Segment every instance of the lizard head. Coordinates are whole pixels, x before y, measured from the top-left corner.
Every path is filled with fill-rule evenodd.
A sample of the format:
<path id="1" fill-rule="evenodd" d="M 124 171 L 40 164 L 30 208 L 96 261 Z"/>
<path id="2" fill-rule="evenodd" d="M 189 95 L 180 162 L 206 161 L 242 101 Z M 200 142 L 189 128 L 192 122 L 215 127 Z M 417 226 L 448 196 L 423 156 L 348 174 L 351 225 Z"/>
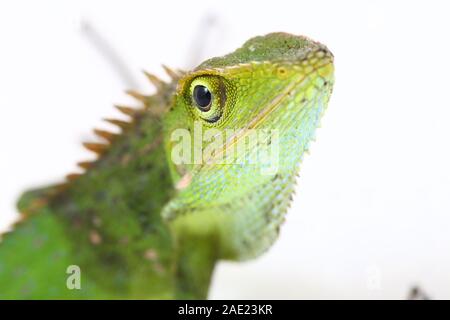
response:
<path id="1" fill-rule="evenodd" d="M 207 60 L 179 80 L 173 104 L 164 119 L 165 141 L 168 156 L 177 193 L 162 213 L 178 233 L 189 232 L 206 237 L 214 237 L 220 258 L 241 259 L 255 256 L 267 249 L 274 240 L 289 204 L 298 167 L 328 102 L 333 86 L 333 57 L 326 47 L 305 37 L 281 33 L 274 33 L 253 38 L 231 54 Z"/>

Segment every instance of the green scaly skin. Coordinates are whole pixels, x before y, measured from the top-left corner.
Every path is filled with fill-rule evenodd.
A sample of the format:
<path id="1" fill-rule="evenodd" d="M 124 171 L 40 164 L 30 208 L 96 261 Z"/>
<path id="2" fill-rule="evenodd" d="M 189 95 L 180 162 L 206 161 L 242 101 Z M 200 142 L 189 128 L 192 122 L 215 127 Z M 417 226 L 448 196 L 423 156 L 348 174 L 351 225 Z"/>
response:
<path id="1" fill-rule="evenodd" d="M 220 259 L 243 260 L 256 257 L 268 249 L 275 240 L 290 202 L 299 165 L 329 100 L 333 83 L 333 57 L 325 46 L 303 37 L 280 33 L 252 38 L 234 52 L 223 57 L 207 60 L 192 71 L 183 75 L 169 72 L 173 79 L 170 83 L 163 83 L 149 75 L 159 91 L 153 96 L 134 95 L 144 103 L 144 108 L 133 111 L 121 108 L 133 118 L 129 124 L 116 123 L 124 129 L 120 136 L 98 133 L 109 141 L 108 146 L 88 144 L 88 148 L 101 154 L 98 160 L 83 167 L 89 167 L 84 174 L 74 179 L 64 186 L 52 186 L 26 192 L 19 201 L 18 206 L 23 215 L 23 221 L 16 224 L 11 232 L 5 234 L 0 245 L 0 298 L 64 299 L 81 298 L 99 299 L 104 298 L 187 298 L 191 299 L 206 298 L 215 263 Z M 177 142 L 173 138 L 173 132 L 180 128 L 195 132 L 196 126 L 204 131 L 212 128 L 225 135 L 227 129 L 236 129 L 235 134 L 223 141 L 220 149 L 232 162 L 228 165 L 216 160 L 219 152 L 206 157 L 210 162 L 176 164 L 172 161 Z M 242 164 L 242 153 L 226 153 L 246 138 L 247 129 L 277 130 L 279 139 L 278 170 L 269 174 L 263 171 L 264 163 Z M 195 85 L 205 85 L 213 95 L 209 111 L 200 110 L 191 96 Z M 68 265 L 78 265 L 81 270 L 81 290 L 69 290 L 66 286 Z M 267 150 L 273 141 L 267 139 L 251 147 L 250 153 Z M 195 135 L 190 144 L 198 151 Z M 200 144 L 201 151 L 205 151 L 206 145 Z"/>

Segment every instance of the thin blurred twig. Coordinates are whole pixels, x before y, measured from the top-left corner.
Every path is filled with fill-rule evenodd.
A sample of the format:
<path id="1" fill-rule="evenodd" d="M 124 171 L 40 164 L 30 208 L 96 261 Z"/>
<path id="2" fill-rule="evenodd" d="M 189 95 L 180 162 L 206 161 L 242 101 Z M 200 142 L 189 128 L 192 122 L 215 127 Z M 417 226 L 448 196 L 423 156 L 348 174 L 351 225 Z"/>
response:
<path id="1" fill-rule="evenodd" d="M 127 65 L 109 42 L 97 32 L 90 22 L 86 20 L 81 20 L 81 32 L 89 41 L 95 48 L 110 64 L 114 69 L 127 89 L 137 88 L 137 83 L 131 73 Z"/>
<path id="2" fill-rule="evenodd" d="M 408 295 L 408 300 L 430 300 L 430 297 L 418 286 L 413 286 L 410 291 Z"/>
<path id="3" fill-rule="evenodd" d="M 192 44 L 188 51 L 187 58 L 187 62 L 185 66 L 186 69 L 191 69 L 196 66 L 207 57 L 204 56 L 208 55 L 208 50 L 210 46 L 215 46 L 219 43 L 223 42 L 224 35 L 224 31 L 222 27 L 222 22 L 220 16 L 212 12 L 210 12 L 205 15 L 201 19 L 193 38 Z"/>

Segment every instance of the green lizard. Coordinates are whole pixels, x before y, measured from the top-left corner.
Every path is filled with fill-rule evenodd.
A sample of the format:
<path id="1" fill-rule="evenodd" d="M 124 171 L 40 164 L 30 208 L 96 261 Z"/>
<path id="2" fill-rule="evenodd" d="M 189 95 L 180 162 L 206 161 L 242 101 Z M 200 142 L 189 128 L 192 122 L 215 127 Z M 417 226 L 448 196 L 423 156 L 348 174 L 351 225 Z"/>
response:
<path id="1" fill-rule="evenodd" d="M 169 84 L 148 73 L 147 75 L 158 91 L 149 97 L 135 92 L 129 93 L 143 103 L 141 108 L 118 107 L 131 121 L 108 120 L 121 128 L 121 135 L 95 129 L 105 143 L 85 143 L 87 148 L 99 154 L 97 161 L 79 163 L 86 173 L 79 175 L 68 175 L 68 182 L 25 192 L 18 202 L 21 218 L 3 238 L 0 244 L 0 298 L 87 298 L 91 299 L 110 298 L 206 298 L 215 264 L 221 259 L 242 260 L 256 257 L 269 248 L 276 238 L 290 202 L 299 165 L 329 100 L 333 83 L 333 57 L 326 47 L 305 37 L 278 32 L 251 39 L 233 53 L 205 61 L 192 71 L 185 73 L 165 68 L 172 80 Z M 78 286 L 69 287 L 70 266 L 78 268 Z M 267 158 L 253 156 L 276 150 Z"/>

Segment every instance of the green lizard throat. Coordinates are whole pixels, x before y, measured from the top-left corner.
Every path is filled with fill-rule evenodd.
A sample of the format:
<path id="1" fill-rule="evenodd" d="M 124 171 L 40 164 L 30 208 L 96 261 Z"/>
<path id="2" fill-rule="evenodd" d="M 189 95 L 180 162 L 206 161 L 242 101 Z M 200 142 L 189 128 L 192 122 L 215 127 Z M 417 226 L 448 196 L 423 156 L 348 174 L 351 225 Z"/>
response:
<path id="1" fill-rule="evenodd" d="M 150 74 L 146 74 L 158 91 L 152 96 L 129 92 L 142 103 L 142 108 L 117 107 L 130 117 L 130 121 L 108 120 L 123 129 L 120 135 L 98 130 L 94 131 L 105 143 L 85 143 L 87 148 L 99 154 L 97 161 L 79 163 L 86 173 L 79 175 L 69 175 L 69 182 L 25 192 L 18 203 L 23 218 L 0 242 L 0 298 L 206 298 L 215 264 L 221 259 L 242 260 L 256 257 L 269 248 L 276 238 L 291 200 L 299 165 L 330 98 L 333 84 L 333 56 L 325 46 L 304 37 L 280 33 L 272 33 L 265 36 L 252 38 L 231 54 L 205 61 L 192 71 L 184 73 L 165 68 L 173 80 L 168 84 Z M 68 287 L 67 267 L 79 266 L 79 287 Z"/>

